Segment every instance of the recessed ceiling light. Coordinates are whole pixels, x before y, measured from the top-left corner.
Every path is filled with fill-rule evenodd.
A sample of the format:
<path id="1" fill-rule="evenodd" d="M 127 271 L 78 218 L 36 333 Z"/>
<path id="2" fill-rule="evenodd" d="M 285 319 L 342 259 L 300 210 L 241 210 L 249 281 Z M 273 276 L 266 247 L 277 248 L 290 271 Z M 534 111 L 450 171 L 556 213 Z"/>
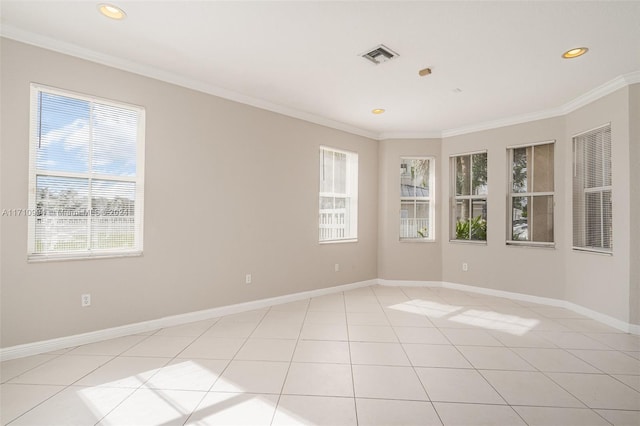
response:
<path id="1" fill-rule="evenodd" d="M 581 56 L 586 53 L 589 49 L 585 47 L 581 47 L 577 48 L 571 49 L 562 54 L 562 57 L 566 59 L 570 59 L 575 58 Z"/>
<path id="2" fill-rule="evenodd" d="M 385 109 L 376 108 L 371 111 L 373 114 L 377 115 L 381 114 L 385 112 Z"/>
<path id="3" fill-rule="evenodd" d="M 111 4 L 100 4 L 98 7 L 99 12 L 103 15 L 109 18 L 116 20 L 121 20 L 126 17 L 126 13 L 120 8 Z"/>

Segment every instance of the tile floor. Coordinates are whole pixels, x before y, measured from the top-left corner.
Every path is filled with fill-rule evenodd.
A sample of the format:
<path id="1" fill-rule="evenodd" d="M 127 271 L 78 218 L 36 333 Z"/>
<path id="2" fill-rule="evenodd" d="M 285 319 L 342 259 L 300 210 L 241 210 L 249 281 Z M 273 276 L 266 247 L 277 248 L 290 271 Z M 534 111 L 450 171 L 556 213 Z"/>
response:
<path id="1" fill-rule="evenodd" d="M 640 337 L 623 333 L 567 310 L 440 288 L 404 288 L 375 286 L 160 330 L 144 335 L 135 335 L 1 363 L 0 412 L 2 425 L 211 425 L 218 424 L 277 425 L 308 424 L 345 425 L 592 425 L 640 425 Z"/>

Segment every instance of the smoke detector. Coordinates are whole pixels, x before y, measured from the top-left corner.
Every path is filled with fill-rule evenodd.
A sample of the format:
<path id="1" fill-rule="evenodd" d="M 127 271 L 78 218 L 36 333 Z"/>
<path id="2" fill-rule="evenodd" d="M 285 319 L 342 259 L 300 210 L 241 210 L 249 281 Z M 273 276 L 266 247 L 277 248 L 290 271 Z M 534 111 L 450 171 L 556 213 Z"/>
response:
<path id="1" fill-rule="evenodd" d="M 399 56 L 400 55 L 382 44 L 381 44 L 376 47 L 365 52 L 361 56 L 377 65 L 382 63 L 387 62 Z"/>

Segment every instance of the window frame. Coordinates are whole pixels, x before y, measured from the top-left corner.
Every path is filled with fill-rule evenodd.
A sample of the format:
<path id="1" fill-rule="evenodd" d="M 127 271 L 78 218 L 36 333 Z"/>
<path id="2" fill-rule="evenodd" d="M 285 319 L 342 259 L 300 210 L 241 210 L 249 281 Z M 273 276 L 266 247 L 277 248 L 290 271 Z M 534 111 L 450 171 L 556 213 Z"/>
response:
<path id="1" fill-rule="evenodd" d="M 572 136 L 572 158 L 573 160 L 572 169 L 572 250 L 575 252 L 593 253 L 607 255 L 613 255 L 614 251 L 613 244 L 613 195 L 614 191 L 613 178 L 613 165 L 612 161 L 613 153 L 612 129 L 611 122 L 609 122 Z M 578 138 L 601 131 L 605 131 L 608 129 L 609 135 L 609 156 L 608 160 L 611 174 L 611 180 L 610 185 L 595 187 L 587 187 L 586 183 L 587 169 L 587 165 L 581 163 L 583 175 L 582 180 L 578 182 L 578 150 L 576 147 Z M 587 199 L 586 194 L 600 193 L 602 201 L 602 196 L 605 192 L 609 192 L 611 200 L 611 247 L 607 249 L 600 247 L 586 245 L 586 239 L 587 227 L 583 224 L 587 222 L 587 217 L 589 210 L 586 206 Z M 583 225 L 580 229 L 584 234 L 580 237 L 584 242 L 584 246 L 576 245 L 576 234 L 579 230 L 576 227 L 576 214 L 581 212 L 576 212 L 577 207 L 575 202 L 576 192 L 577 189 L 581 196 L 582 202 L 580 207 L 581 209 Z M 601 228 L 603 228 L 604 208 L 602 202 L 600 206 Z M 604 166 L 606 159 L 603 143 L 602 161 Z M 576 188 L 577 183 L 583 183 L 581 188 Z M 604 233 L 603 231 L 600 238 L 604 238 Z M 607 169 L 603 166 L 603 173 Z"/>
<path id="2" fill-rule="evenodd" d="M 57 88 L 37 83 L 30 83 L 29 157 L 28 201 L 27 261 L 34 262 L 65 260 L 79 260 L 120 257 L 139 256 L 143 254 L 144 218 L 145 132 L 146 112 L 144 107 L 132 104 L 80 93 L 70 90 Z M 37 166 L 37 155 L 36 148 L 41 117 L 38 109 L 40 92 L 103 105 L 131 110 L 137 112 L 136 147 L 136 171 L 135 176 L 125 176 L 100 173 L 94 173 L 89 166 L 87 172 L 74 172 L 39 170 Z M 86 250 L 79 251 L 41 253 L 36 251 L 37 192 L 37 179 L 41 176 L 56 178 L 72 178 L 86 180 L 90 182 L 94 180 L 104 180 L 131 183 L 135 183 L 134 224 L 134 248 L 98 249 L 92 249 L 89 242 Z M 91 222 L 93 215 L 90 208 L 87 216 L 88 222 Z M 89 227 L 87 241 L 91 240 Z M 89 199 L 93 193 L 89 192 Z"/>
<path id="3" fill-rule="evenodd" d="M 484 219 L 486 226 L 488 221 L 488 175 L 488 150 L 484 150 L 472 151 L 456 154 L 449 155 L 450 175 L 450 220 L 449 243 L 462 243 L 486 245 L 488 240 L 488 234 L 485 229 L 485 240 L 467 239 L 456 239 L 456 226 L 457 225 L 456 212 L 457 200 L 468 201 L 472 212 L 473 208 L 473 201 L 484 201 L 485 207 L 485 212 L 487 219 Z M 469 177 L 471 185 L 473 182 L 473 156 L 481 154 L 486 154 L 487 158 L 487 176 L 486 183 L 487 189 L 485 194 L 477 195 L 472 194 L 474 188 L 470 187 L 470 195 L 457 195 L 457 166 L 456 159 L 460 157 L 470 156 L 470 172 Z M 468 235 L 471 236 L 471 228 Z M 469 220 L 474 219 L 471 216 Z"/>
<path id="4" fill-rule="evenodd" d="M 359 157 L 357 152 L 322 145 L 319 147 L 318 200 L 318 240 L 319 244 L 327 244 L 357 242 L 358 238 L 358 167 Z M 346 198 L 345 205 L 345 215 L 347 215 L 345 225 L 348 223 L 348 231 L 350 232 L 343 237 L 337 237 L 325 239 L 322 238 L 322 229 L 331 229 L 326 227 L 323 228 L 322 217 L 323 212 L 322 205 L 322 197 Z M 345 193 L 327 192 L 323 192 L 323 176 L 324 168 L 323 164 L 325 152 L 343 154 L 346 156 L 345 185 Z M 335 166 L 333 170 L 335 177 Z M 348 201 L 348 208 L 346 204 Z"/>
<path id="5" fill-rule="evenodd" d="M 507 149 L 508 172 L 507 183 L 507 213 L 506 244 L 514 246 L 525 246 L 536 247 L 555 248 L 555 204 L 556 206 L 555 197 L 555 144 L 556 140 L 548 140 L 539 142 L 508 146 Z M 553 241 L 549 242 L 512 240 L 513 222 L 513 199 L 516 197 L 529 197 L 532 199 L 536 196 L 551 196 L 554 208 L 552 221 L 554 226 L 553 231 Z M 513 178 L 514 150 L 524 148 L 532 148 L 532 162 L 535 161 L 535 146 L 553 145 L 553 168 L 554 172 L 553 177 L 553 191 L 533 191 L 534 181 L 535 162 L 531 165 L 531 191 L 521 192 L 513 192 Z M 529 230 L 532 228 L 529 223 Z"/>
<path id="6" fill-rule="evenodd" d="M 400 232 L 402 225 L 402 216 L 399 217 L 400 225 L 398 228 L 399 235 L 398 236 L 400 242 L 436 242 L 435 213 L 435 176 L 436 158 L 433 156 L 400 156 L 400 165 L 402 165 L 403 161 L 420 160 L 428 160 L 429 166 L 428 189 L 429 193 L 428 197 L 403 197 L 401 191 L 399 195 L 400 213 L 402 210 L 402 205 L 405 203 L 412 202 L 414 206 L 414 212 L 418 201 L 426 201 L 428 204 L 428 237 L 403 237 Z M 400 185 L 402 185 L 402 175 L 400 178 Z"/>

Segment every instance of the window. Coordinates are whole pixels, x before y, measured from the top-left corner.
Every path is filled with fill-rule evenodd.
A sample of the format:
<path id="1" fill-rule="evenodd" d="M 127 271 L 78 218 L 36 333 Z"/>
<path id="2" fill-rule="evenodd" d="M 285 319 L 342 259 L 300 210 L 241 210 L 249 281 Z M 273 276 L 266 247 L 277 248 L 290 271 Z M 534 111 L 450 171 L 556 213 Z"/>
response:
<path id="1" fill-rule="evenodd" d="M 434 158 L 401 158 L 400 167 L 400 240 L 417 239 L 434 240 L 434 200 L 433 195 L 434 181 Z"/>
<path id="2" fill-rule="evenodd" d="M 507 244 L 553 245 L 554 239 L 554 142 L 545 142 L 526 146 L 513 147 L 508 149 L 508 157 L 511 170 L 509 180 L 509 204 Z"/>
<path id="3" fill-rule="evenodd" d="M 353 240 L 357 238 L 358 154 L 350 152 L 342 151 L 326 147 L 320 147 L 320 182 L 319 205 L 319 242 L 326 242 L 346 240 Z"/>
<path id="4" fill-rule="evenodd" d="M 453 206 L 451 210 L 452 218 L 451 240 L 462 241 L 467 240 L 486 241 L 487 225 L 487 196 L 488 192 L 487 177 L 487 152 L 451 156 L 452 186 L 454 193 L 452 199 Z"/>
<path id="5" fill-rule="evenodd" d="M 612 203 L 611 132 L 610 124 L 573 137 L 573 243 L 574 249 L 612 253 Z"/>
<path id="6" fill-rule="evenodd" d="M 69 258 L 81 258 L 105 255 L 139 254 L 142 250 L 144 127 L 144 110 L 139 107 L 115 103 L 43 87 L 35 84 L 31 86 L 31 113 L 30 154 L 28 250 L 30 259 Z"/>

